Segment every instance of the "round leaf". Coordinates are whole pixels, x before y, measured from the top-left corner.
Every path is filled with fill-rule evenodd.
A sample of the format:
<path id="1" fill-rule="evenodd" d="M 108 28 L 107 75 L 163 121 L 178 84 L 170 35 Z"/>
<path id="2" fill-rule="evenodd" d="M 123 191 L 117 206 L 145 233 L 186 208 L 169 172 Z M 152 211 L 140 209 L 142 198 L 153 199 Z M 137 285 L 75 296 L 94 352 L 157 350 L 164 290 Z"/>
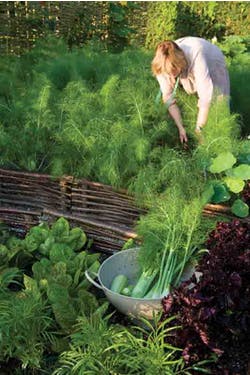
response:
<path id="1" fill-rule="evenodd" d="M 230 191 L 234 192 L 232 193 L 237 193 L 241 192 L 244 188 L 245 183 L 242 179 L 238 178 L 230 177 L 226 177 L 224 180 L 226 184 Z"/>
<path id="2" fill-rule="evenodd" d="M 236 216 L 241 217 L 247 217 L 249 214 L 249 209 L 248 205 L 241 200 L 242 199 L 236 199 L 231 208 L 231 210 Z"/>
<path id="3" fill-rule="evenodd" d="M 240 162 L 242 164 L 246 164 L 250 165 L 250 153 L 242 153 L 244 154 L 240 154 L 237 159 L 239 163 Z"/>
<path id="4" fill-rule="evenodd" d="M 204 204 L 204 205 L 208 203 L 209 202 L 211 202 L 211 200 L 215 192 L 214 189 L 213 185 L 211 183 L 209 184 L 205 187 L 204 193 L 203 191 L 201 198 L 202 204 Z"/>
<path id="5" fill-rule="evenodd" d="M 225 152 L 220 154 L 215 158 L 213 159 L 212 163 L 209 168 L 209 171 L 212 173 L 220 173 L 229 169 L 236 163 L 236 159 L 231 152 Z"/>
<path id="6" fill-rule="evenodd" d="M 224 184 L 218 183 L 213 186 L 214 190 L 214 194 L 212 197 L 211 202 L 217 204 L 215 203 L 219 203 L 224 202 L 229 200 L 231 196 L 228 190 Z"/>
<path id="7" fill-rule="evenodd" d="M 238 166 L 234 168 L 233 168 L 232 172 L 234 177 L 239 178 L 243 180 L 247 180 L 250 179 L 250 165 L 244 164 L 242 164 Z"/>

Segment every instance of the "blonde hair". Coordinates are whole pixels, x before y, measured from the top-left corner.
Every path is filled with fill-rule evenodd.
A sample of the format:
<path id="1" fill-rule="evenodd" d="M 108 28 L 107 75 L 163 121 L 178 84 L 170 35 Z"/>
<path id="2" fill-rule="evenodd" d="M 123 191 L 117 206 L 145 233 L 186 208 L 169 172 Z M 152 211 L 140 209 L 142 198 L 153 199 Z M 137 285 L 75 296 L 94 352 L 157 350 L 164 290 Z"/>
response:
<path id="1" fill-rule="evenodd" d="M 176 69 L 181 72 L 182 72 L 187 68 L 188 64 L 187 60 L 184 53 L 178 45 L 174 42 L 169 40 L 165 40 L 157 45 L 155 55 L 151 65 L 153 74 L 156 75 L 163 73 L 171 74 L 171 69 Z"/>

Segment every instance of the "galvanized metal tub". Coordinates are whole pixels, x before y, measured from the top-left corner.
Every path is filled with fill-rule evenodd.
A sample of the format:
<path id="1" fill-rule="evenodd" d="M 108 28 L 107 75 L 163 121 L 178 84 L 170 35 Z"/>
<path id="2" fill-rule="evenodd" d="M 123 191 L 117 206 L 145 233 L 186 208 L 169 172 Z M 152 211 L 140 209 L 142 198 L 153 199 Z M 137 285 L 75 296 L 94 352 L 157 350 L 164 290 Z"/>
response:
<path id="1" fill-rule="evenodd" d="M 110 290 L 111 283 L 116 276 L 120 274 L 126 275 L 130 284 L 135 284 L 138 279 L 140 271 L 138 260 L 138 254 L 139 248 L 134 248 L 132 249 L 124 250 L 117 253 L 106 259 L 101 265 L 97 274 L 93 275 L 98 278 L 99 283 L 93 280 L 88 271 L 85 272 L 86 278 L 94 285 L 98 288 L 102 289 L 108 299 L 120 312 L 133 318 L 138 318 L 143 317 L 150 319 L 162 309 L 161 299 L 144 299 L 125 296 L 114 292 Z M 188 279 L 187 275 L 184 279 Z"/>

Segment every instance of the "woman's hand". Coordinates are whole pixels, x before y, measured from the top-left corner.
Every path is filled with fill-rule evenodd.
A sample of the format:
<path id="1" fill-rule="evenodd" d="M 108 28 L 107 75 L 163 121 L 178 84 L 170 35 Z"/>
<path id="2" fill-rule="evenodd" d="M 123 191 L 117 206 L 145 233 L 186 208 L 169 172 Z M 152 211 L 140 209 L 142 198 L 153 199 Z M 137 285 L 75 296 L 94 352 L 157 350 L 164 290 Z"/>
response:
<path id="1" fill-rule="evenodd" d="M 179 138 L 181 143 L 184 144 L 182 143 L 187 143 L 188 141 L 188 140 L 185 129 L 182 127 L 180 128 L 179 129 Z"/>
<path id="2" fill-rule="evenodd" d="M 176 103 L 173 103 L 168 109 L 170 115 L 173 119 L 177 127 L 179 132 L 179 136 L 180 142 L 186 144 L 188 141 L 187 135 L 182 123 L 182 120 L 180 111 Z"/>
<path id="3" fill-rule="evenodd" d="M 195 132 L 197 135 L 200 135 L 202 130 L 202 126 L 198 125 L 196 125 Z"/>
<path id="4" fill-rule="evenodd" d="M 203 126 L 196 125 L 195 131 L 197 138 L 199 144 L 203 143 L 202 127 Z"/>

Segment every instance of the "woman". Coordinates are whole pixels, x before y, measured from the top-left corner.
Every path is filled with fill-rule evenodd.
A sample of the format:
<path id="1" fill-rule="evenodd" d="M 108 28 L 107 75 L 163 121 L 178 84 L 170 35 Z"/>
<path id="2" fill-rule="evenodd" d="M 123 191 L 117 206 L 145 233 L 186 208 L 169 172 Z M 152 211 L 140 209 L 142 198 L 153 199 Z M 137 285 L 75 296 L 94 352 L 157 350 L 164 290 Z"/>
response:
<path id="1" fill-rule="evenodd" d="M 195 132 L 198 134 L 206 123 L 211 102 L 213 97 L 229 97 L 230 91 L 229 75 L 225 64 L 225 60 L 223 55 L 219 48 L 213 44 L 201 38 L 195 37 L 185 37 L 174 41 L 164 41 L 158 44 L 154 58 L 152 62 L 152 71 L 159 83 L 164 103 L 167 105 L 170 115 L 174 120 L 179 131 L 179 137 L 181 142 L 187 142 L 187 136 L 184 128 L 180 111 L 176 103 L 174 92 L 179 82 L 188 94 L 198 93 L 198 113 Z"/>

